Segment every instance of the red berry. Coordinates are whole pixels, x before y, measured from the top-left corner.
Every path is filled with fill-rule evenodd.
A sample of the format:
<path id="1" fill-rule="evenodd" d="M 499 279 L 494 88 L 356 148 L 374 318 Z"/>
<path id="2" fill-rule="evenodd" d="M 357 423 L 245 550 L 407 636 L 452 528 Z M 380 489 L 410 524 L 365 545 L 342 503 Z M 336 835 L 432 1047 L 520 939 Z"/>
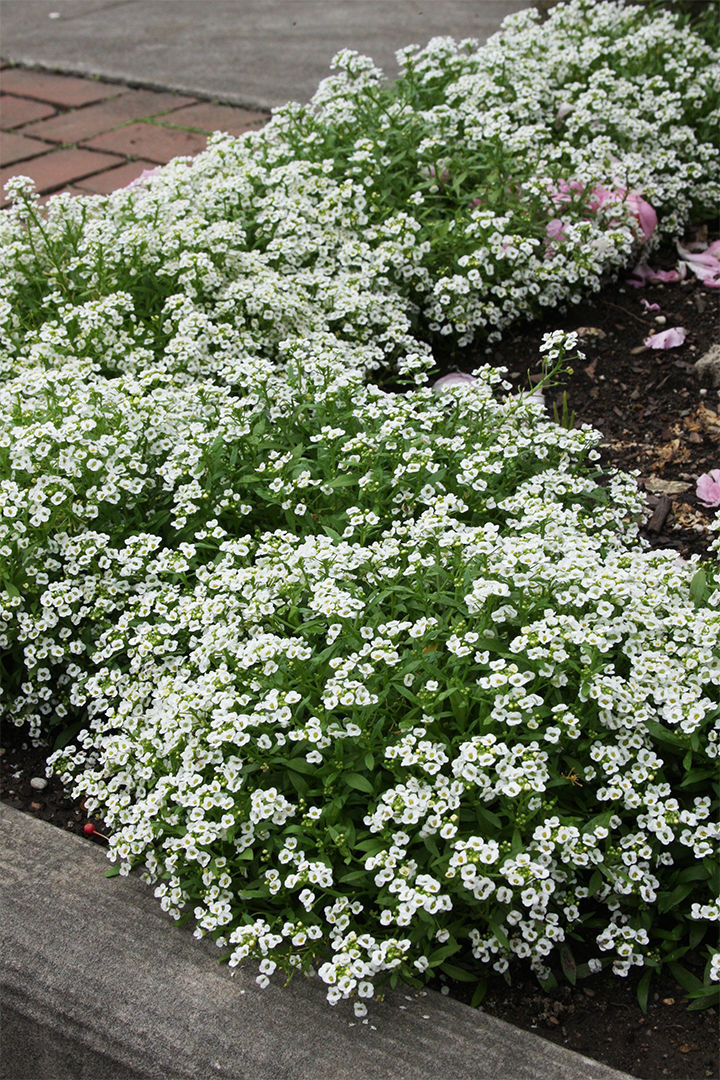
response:
<path id="1" fill-rule="evenodd" d="M 92 823 L 88 823 L 84 826 L 83 830 L 86 835 L 90 836 L 96 833 L 96 827 Z"/>

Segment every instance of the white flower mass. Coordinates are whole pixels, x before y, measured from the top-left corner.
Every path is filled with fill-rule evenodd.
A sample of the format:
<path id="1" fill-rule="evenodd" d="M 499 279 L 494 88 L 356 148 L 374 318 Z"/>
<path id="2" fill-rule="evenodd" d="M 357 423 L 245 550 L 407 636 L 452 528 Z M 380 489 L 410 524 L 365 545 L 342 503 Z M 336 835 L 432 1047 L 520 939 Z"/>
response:
<path id="1" fill-rule="evenodd" d="M 284 106 L 260 133 L 213 137 L 207 150 L 107 197 L 54 197 L 42 210 L 26 177 L 8 182 L 16 201 L 0 217 L 0 555 L 4 715 L 52 747 L 51 768 L 109 832 L 109 853 L 124 874 L 138 866 L 171 916 L 193 915 L 197 936 L 212 935 L 233 964 L 259 959 L 261 986 L 278 970 L 317 970 L 332 1003 L 352 997 L 359 1017 L 389 979 L 426 980 L 462 963 L 479 978 L 521 959 L 548 980 L 558 947 L 575 948 L 579 975 L 610 967 L 620 977 L 696 950 L 717 982 L 717 765 L 720 710 L 720 585 L 717 564 L 647 549 L 637 535 L 642 504 L 633 475 L 600 472 L 597 431 L 565 428 L 546 418 L 541 396 L 511 393 L 501 371 L 481 365 L 470 382 L 432 391 L 433 342 L 491 343 L 511 324 L 576 302 L 719 199 L 717 54 L 667 13 L 573 0 L 542 21 L 532 10 L 511 17 L 485 46 L 442 38 L 400 52 L 401 79 L 389 87 L 370 60 L 346 51 L 309 105 Z M 543 344 L 548 370 L 577 356 L 575 337 L 555 332 Z M 658 213 L 659 229 L 649 241 L 638 218 L 643 199 Z"/>

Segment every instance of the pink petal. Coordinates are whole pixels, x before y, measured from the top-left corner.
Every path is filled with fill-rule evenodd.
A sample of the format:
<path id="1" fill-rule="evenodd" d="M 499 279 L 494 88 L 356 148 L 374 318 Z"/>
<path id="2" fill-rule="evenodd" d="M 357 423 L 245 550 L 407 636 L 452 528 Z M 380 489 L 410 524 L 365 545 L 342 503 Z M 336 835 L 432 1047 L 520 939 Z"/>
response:
<path id="1" fill-rule="evenodd" d="M 438 379 L 433 385 L 433 390 L 441 390 L 456 386 L 473 384 L 477 381 L 472 375 L 461 372 L 454 372 Z"/>
<path id="2" fill-rule="evenodd" d="M 705 506 L 710 507 L 720 506 L 720 469 L 714 469 L 708 474 L 703 474 L 698 478 L 696 492 L 697 497 Z"/>
<path id="3" fill-rule="evenodd" d="M 655 334 L 651 335 L 644 340 L 644 344 L 651 349 L 668 349 L 680 346 L 684 343 L 687 331 L 684 327 L 673 327 Z"/>
<path id="4" fill-rule="evenodd" d="M 562 240 L 566 239 L 565 228 L 565 224 L 560 218 L 554 218 L 547 223 L 546 230 L 547 236 L 553 239 L 558 239 Z"/>
<path id="5" fill-rule="evenodd" d="M 646 239 L 649 239 L 653 234 L 657 226 L 658 221 L 656 212 L 650 204 L 641 196 L 639 192 L 632 190 L 627 194 L 627 204 L 631 212 L 636 218 Z"/>
<path id="6" fill-rule="evenodd" d="M 572 201 L 574 194 L 582 192 L 584 186 L 580 181 L 574 180 L 570 181 L 560 180 L 558 183 L 558 187 L 555 191 L 551 192 L 551 198 L 554 203 L 558 205 Z"/>
<path id="7" fill-rule="evenodd" d="M 656 229 L 658 220 L 655 210 L 642 196 L 639 192 L 633 189 L 628 192 L 624 187 L 609 189 L 598 184 L 593 190 L 588 205 L 591 210 L 596 211 L 607 203 L 625 203 L 633 217 L 637 220 L 645 239 L 649 239 Z"/>
<path id="8" fill-rule="evenodd" d="M 652 284 L 661 283 L 673 283 L 684 279 L 686 275 L 686 268 L 685 264 L 681 262 L 678 269 L 669 271 L 659 270 L 654 270 L 646 264 L 640 264 L 631 272 L 640 280 L 627 279 L 626 283 L 637 288 L 643 287 L 648 283 Z"/>
<path id="9" fill-rule="evenodd" d="M 661 310 L 660 305 L 656 303 L 651 303 L 644 298 L 640 300 L 643 309 L 646 313 L 653 312 Z"/>
<path id="10" fill-rule="evenodd" d="M 682 260 L 682 264 L 688 268 L 707 286 L 720 289 L 720 241 L 716 241 L 707 247 L 703 247 L 701 244 L 693 243 L 685 247 L 679 241 L 675 244 Z"/>
<path id="11" fill-rule="evenodd" d="M 161 170 L 162 166 L 159 165 L 150 169 L 144 169 L 139 176 L 126 185 L 126 188 L 132 188 L 136 186 L 146 179 L 150 178 L 156 174 Z"/>

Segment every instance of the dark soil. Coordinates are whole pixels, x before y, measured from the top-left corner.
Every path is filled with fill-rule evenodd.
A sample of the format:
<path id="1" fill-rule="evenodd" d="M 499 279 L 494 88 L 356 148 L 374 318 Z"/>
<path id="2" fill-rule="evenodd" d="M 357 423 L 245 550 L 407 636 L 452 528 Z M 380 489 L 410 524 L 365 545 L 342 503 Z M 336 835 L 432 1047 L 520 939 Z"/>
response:
<path id="1" fill-rule="evenodd" d="M 586 360 L 545 396 L 548 407 L 563 408 L 563 391 L 578 423 L 590 423 L 604 433 L 603 465 L 641 472 L 639 483 L 646 492 L 647 512 L 643 535 L 655 547 L 670 547 L 686 558 L 693 553 L 706 554 L 714 511 L 703 507 L 695 495 L 696 477 L 720 466 L 720 415 L 717 389 L 697 385 L 693 365 L 718 339 L 718 293 L 694 280 L 636 289 L 621 282 L 609 286 L 583 305 L 510 334 L 487 355 L 466 352 L 455 366 L 469 371 L 487 359 L 506 367 L 515 386 L 526 387 L 539 378 L 538 348 L 543 332 L 560 328 L 579 330 Z M 482 1008 L 488 1013 L 633 1075 L 651 1080 L 698 1080 L 718 1076 L 717 1014 L 712 1010 L 688 1012 L 683 989 L 668 977 L 658 979 L 651 988 L 647 1014 L 643 1014 L 636 999 L 637 976 L 621 980 L 606 972 L 576 986 L 562 985 L 547 994 L 527 975 L 514 976 L 510 986 L 499 976 L 491 980 Z M 66 799 L 56 778 L 40 791 L 30 785 L 31 777 L 44 779 L 46 749 L 29 747 L 18 729 L 6 730 L 0 766 L 3 801 L 81 836 L 88 819 L 81 802 Z M 643 341 L 651 332 L 682 325 L 689 331 L 684 345 L 664 352 L 643 348 Z M 671 267 L 676 259 L 670 248 L 651 259 L 653 266 Z M 462 999 L 468 984 L 457 984 L 450 991 Z M 660 306 L 660 311 L 646 312 L 641 299 Z"/>
<path id="2" fill-rule="evenodd" d="M 717 387 L 699 385 L 693 367 L 713 345 L 720 344 L 719 293 L 692 277 L 680 283 L 635 288 L 621 281 L 610 285 L 583 304 L 547 321 L 509 333 L 488 357 L 467 357 L 457 366 L 470 371 L 482 358 L 507 367 L 511 381 L 522 389 L 541 377 L 538 349 L 544 333 L 557 329 L 576 330 L 586 359 L 546 394 L 546 407 L 561 416 L 564 404 L 575 417 L 575 424 L 589 423 L 604 434 L 602 465 L 639 473 L 638 484 L 646 493 L 647 514 L 642 534 L 653 547 L 672 548 L 685 558 L 694 553 L 705 557 L 714 534 L 708 531 L 716 511 L 702 506 L 696 495 L 697 477 L 720 467 L 720 398 Z M 684 345 L 664 351 L 647 348 L 642 344 L 649 335 L 680 325 L 688 331 Z M 677 259 L 667 248 L 650 260 L 654 267 L 672 268 Z M 647 311 L 642 299 L 661 310 Z"/>

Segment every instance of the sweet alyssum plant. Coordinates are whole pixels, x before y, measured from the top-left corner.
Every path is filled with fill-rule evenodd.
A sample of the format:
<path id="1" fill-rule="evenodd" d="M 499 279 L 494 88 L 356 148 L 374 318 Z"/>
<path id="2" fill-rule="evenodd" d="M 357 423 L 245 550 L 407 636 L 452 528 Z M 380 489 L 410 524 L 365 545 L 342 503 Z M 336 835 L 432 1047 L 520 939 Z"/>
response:
<path id="1" fill-rule="evenodd" d="M 664 16 L 650 20 L 633 9 L 573 2 L 541 26 L 526 13 L 483 49 L 442 41 L 406 53 L 400 88 L 385 90 L 367 64 L 348 56 L 308 109 L 282 109 L 264 131 L 236 140 L 218 137 L 194 162 L 180 159 L 139 185 L 106 198 L 56 198 L 40 213 L 25 180 L 12 181 L 17 203 L 0 219 L 3 353 L 0 359 L 0 554 L 3 560 L 0 626 L 6 714 L 37 738 L 60 739 L 50 765 L 106 824 L 111 854 L 124 874 L 137 865 L 173 917 L 189 916 L 237 962 L 260 958 L 262 984 L 276 970 L 318 970 L 332 1002 L 352 997 L 357 1015 L 386 980 L 471 976 L 524 960 L 548 980 L 557 954 L 571 978 L 609 965 L 623 975 L 668 963 L 700 1004 L 710 1002 L 720 973 L 710 931 L 719 916 L 715 859 L 720 597 L 716 566 L 646 551 L 636 537 L 641 506 L 633 477 L 598 473 L 597 433 L 550 422 L 537 396 L 511 396 L 500 372 L 480 367 L 476 382 L 440 392 L 427 387 L 434 332 L 465 341 L 593 285 L 645 244 L 655 206 L 672 229 L 714 191 L 718 168 L 711 158 L 709 50 Z M 543 345 L 549 369 L 563 363 L 576 342 L 555 333 Z M 642 85 L 653 89 L 654 115 L 630 124 Z M 404 393 L 387 393 L 373 382 L 389 370 L 406 381 Z M 708 962 L 699 978 L 679 963 L 689 950 Z M 648 153 L 653 130 L 664 151 Z M 487 103 L 485 136 L 476 106 Z"/>

